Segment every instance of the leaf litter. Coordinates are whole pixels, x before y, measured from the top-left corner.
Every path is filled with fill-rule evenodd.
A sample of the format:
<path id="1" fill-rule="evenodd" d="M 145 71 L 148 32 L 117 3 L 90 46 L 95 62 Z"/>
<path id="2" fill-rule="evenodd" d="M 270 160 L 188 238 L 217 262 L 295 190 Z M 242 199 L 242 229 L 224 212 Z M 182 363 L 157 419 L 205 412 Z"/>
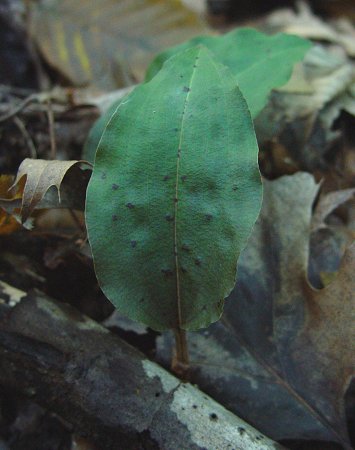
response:
<path id="1" fill-rule="evenodd" d="M 227 302 L 222 320 L 201 333 L 193 333 L 189 335 L 194 382 L 219 401 L 276 440 L 295 439 L 316 439 L 341 443 L 350 449 L 345 420 L 344 396 L 353 374 L 354 336 L 355 282 L 353 275 L 355 249 L 354 244 L 348 248 L 336 278 L 326 289 L 316 290 L 307 282 L 310 230 L 312 218 L 312 206 L 317 196 L 319 187 L 310 174 L 300 172 L 292 176 L 285 176 L 273 181 L 264 180 L 264 199 L 262 211 L 248 244 L 239 261 L 237 283 Z M 164 360 L 169 345 L 167 335 L 159 341 L 159 358 Z"/>
<path id="2" fill-rule="evenodd" d="M 61 203 L 61 187 L 63 180 L 67 173 L 71 169 L 76 165 L 86 163 L 83 161 L 64 161 L 54 160 L 50 161 L 46 160 L 32 159 L 25 159 L 21 164 L 14 182 L 14 186 L 18 184 L 23 177 L 26 177 L 22 198 L 21 213 L 22 221 L 25 222 L 39 203 L 44 197 L 49 189 L 53 186 L 56 188 L 58 196 L 59 204 Z M 50 207 L 56 207 L 53 203 Z"/>
<path id="3" fill-rule="evenodd" d="M 324 22 L 302 3 L 298 10 L 285 10 L 276 12 L 264 20 L 261 30 L 290 32 L 317 42 L 304 61 L 297 66 L 289 83 L 273 92 L 270 101 L 255 123 L 259 141 L 264 175 L 273 181 L 264 180 L 265 192 L 262 213 L 239 263 L 238 282 L 227 302 L 222 320 L 203 331 L 189 334 L 192 368 L 192 381 L 224 405 L 276 440 L 316 440 L 340 443 L 346 450 L 351 448 L 346 425 L 344 397 L 354 373 L 354 326 L 355 208 L 353 197 L 355 180 L 354 160 L 355 142 L 346 132 L 344 123 L 353 124 L 354 106 L 354 27 L 348 20 Z M 55 170 L 54 183 L 46 166 L 49 161 L 37 163 L 38 170 L 21 169 L 18 179 L 25 174 L 30 181 L 26 195 L 20 188 L 15 196 L 6 193 L 14 178 L 3 180 L 7 187 L 1 190 L 1 229 L 16 237 L 20 228 L 18 212 L 23 200 L 23 219 L 40 207 L 58 207 L 58 189 L 61 193 L 62 207 L 82 207 L 87 182 L 73 182 L 81 171 L 77 161 L 52 161 Z M 118 69 L 119 80 L 102 79 L 99 72 L 92 78 L 97 86 L 109 88 L 125 85 L 135 78 L 142 77 L 142 68 L 148 58 L 134 60 L 140 49 L 127 66 Z M 87 72 L 75 64 L 66 67 L 55 52 L 48 57 L 44 41 L 39 43 L 46 58 L 76 85 L 88 80 Z M 70 263 L 68 255 L 53 258 L 50 244 L 45 253 L 48 266 L 54 274 Z M 158 340 L 157 358 L 165 365 L 171 347 L 169 335 L 162 335 Z M 119 319 L 117 326 L 130 331 L 129 321 Z M 70 21 L 64 15 L 58 19 L 61 26 L 70 27 Z M 80 308 L 96 309 L 83 298 Z M 66 195 L 66 177 L 75 172 Z M 53 247 L 59 252 L 66 244 L 59 240 Z M 77 51 L 74 47 L 68 49 L 71 61 Z M 80 32 L 83 40 L 94 31 L 90 27 L 87 34 Z M 90 93 L 83 103 L 95 103 Z M 279 176 L 285 173 L 295 173 L 291 176 Z M 72 298 L 74 294 L 67 292 L 67 298 Z M 106 326 L 113 326 L 109 319 Z"/>
<path id="4" fill-rule="evenodd" d="M 290 81 L 284 86 L 274 91 L 269 103 L 256 120 L 256 131 L 260 145 L 268 145 L 273 151 L 281 146 L 285 150 L 286 156 L 295 162 L 298 169 L 313 171 L 326 168 L 329 153 L 342 136 L 341 131 L 334 125 L 344 111 L 351 115 L 355 115 L 355 84 L 355 67 L 353 59 L 353 49 L 347 40 L 333 38 L 340 35 L 336 23 L 325 23 L 311 13 L 308 7 L 301 3 L 301 9 L 298 14 L 290 10 L 286 10 L 272 14 L 267 18 L 264 26 L 267 30 L 291 32 L 314 39 L 316 45 L 311 48 L 302 62 L 296 66 Z M 347 23 L 345 36 L 355 36 L 355 31 L 354 25 Z M 307 16 L 307 21 L 302 28 L 303 16 Z"/>

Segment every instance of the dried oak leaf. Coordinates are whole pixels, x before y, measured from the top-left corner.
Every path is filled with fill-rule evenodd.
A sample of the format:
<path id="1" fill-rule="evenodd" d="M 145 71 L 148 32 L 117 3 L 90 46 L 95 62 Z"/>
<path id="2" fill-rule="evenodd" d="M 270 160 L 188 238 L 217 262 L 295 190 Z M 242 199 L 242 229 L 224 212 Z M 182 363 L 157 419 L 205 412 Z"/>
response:
<path id="1" fill-rule="evenodd" d="M 355 48 L 355 27 L 349 21 L 344 29 L 333 22 L 328 23 L 313 15 L 306 4 L 301 4 L 298 14 L 291 10 L 281 10 L 270 15 L 266 20 L 266 28 L 270 31 L 280 31 L 292 33 L 318 41 L 310 50 L 302 62 L 295 66 L 291 79 L 287 84 L 273 91 L 268 104 L 256 120 L 256 130 L 259 144 L 270 146 L 274 151 L 279 148 L 283 149 L 282 158 L 292 171 L 300 167 L 312 172 L 316 169 L 324 169 L 327 165 L 328 152 L 334 148 L 334 143 L 343 135 L 340 126 L 334 126 L 342 111 L 355 115 L 355 67 L 353 59 Z M 278 163 L 278 173 L 285 166 Z"/>
<path id="2" fill-rule="evenodd" d="M 355 57 L 355 31 L 351 20 L 347 20 L 345 17 L 339 20 L 334 20 L 330 23 L 325 22 L 318 16 L 313 13 L 309 5 L 306 2 L 298 1 L 295 9 L 291 8 L 280 9 L 270 14 L 267 20 L 268 27 L 282 31 L 291 34 L 295 34 L 309 39 L 328 42 L 334 44 L 338 44 L 344 47 L 349 56 Z"/>
<path id="3" fill-rule="evenodd" d="M 321 288 L 328 284 L 336 276 L 340 263 L 345 251 L 353 241 L 355 237 L 355 233 L 351 226 L 351 218 L 355 211 L 355 203 L 351 200 L 355 193 L 355 188 L 350 188 L 326 193 L 319 198 L 313 214 L 311 223 L 310 246 L 310 251 L 311 255 L 309 260 L 308 275 L 311 283 L 314 287 Z M 336 214 L 335 210 L 342 205 L 342 215 Z"/>
<path id="4" fill-rule="evenodd" d="M 355 188 L 350 188 L 327 193 L 322 196 L 317 204 L 314 214 L 313 214 L 311 227 L 313 232 L 321 228 L 326 227 L 325 220 L 329 214 L 331 214 L 336 208 L 349 200 L 354 196 L 355 192 Z"/>
<path id="5" fill-rule="evenodd" d="M 63 180 L 67 173 L 80 164 L 85 163 L 85 161 L 64 161 L 54 160 L 50 161 L 46 160 L 25 159 L 19 167 L 14 186 L 26 175 L 26 180 L 22 200 L 21 216 L 23 223 L 28 218 L 35 208 L 42 200 L 48 191 L 52 186 L 56 186 L 59 202 L 61 204 L 61 185 Z M 85 190 L 82 186 L 82 189 L 73 193 L 74 197 L 85 195 Z M 50 207 L 58 207 L 57 201 L 49 200 Z M 66 207 L 70 207 L 73 205 L 66 202 Z M 70 203 L 75 203 L 74 198 Z M 43 205 L 47 207 L 48 205 Z"/>
<path id="6" fill-rule="evenodd" d="M 328 288 L 317 291 L 307 281 L 307 271 L 312 207 L 319 189 L 310 173 L 298 173 L 264 183 L 264 197 L 262 211 L 251 237 L 239 261 L 237 283 L 226 305 L 222 320 L 203 332 L 188 334 L 191 352 L 192 380 L 213 397 L 275 440 L 290 439 L 320 440 L 338 442 L 350 449 L 344 410 L 344 395 L 353 373 L 355 334 L 354 320 L 355 302 L 355 280 L 353 276 L 355 261 L 355 244 L 348 249 L 337 277 Z M 160 338 L 158 351 L 161 359 L 166 358 L 168 339 L 166 335 Z"/>
<path id="7" fill-rule="evenodd" d="M 16 193 L 13 193 L 11 189 L 10 189 L 13 184 L 14 178 L 12 175 L 0 175 L 0 197 L 3 201 L 4 205 L 0 204 L 0 235 L 10 234 L 17 230 L 22 228 L 20 221 L 17 214 L 19 211 L 19 209 L 12 209 L 11 213 L 6 210 L 6 206 L 11 203 L 15 200 L 19 200 L 22 196 L 23 188 L 23 183 L 18 189 Z"/>

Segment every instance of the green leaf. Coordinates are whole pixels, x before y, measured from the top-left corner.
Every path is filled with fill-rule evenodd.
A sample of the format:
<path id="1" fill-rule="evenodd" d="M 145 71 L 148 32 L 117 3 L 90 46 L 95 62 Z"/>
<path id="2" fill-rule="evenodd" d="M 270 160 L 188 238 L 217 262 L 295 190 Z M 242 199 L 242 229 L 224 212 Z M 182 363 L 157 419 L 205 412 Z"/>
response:
<path id="1" fill-rule="evenodd" d="M 93 174 L 88 187 L 86 217 L 97 277 L 104 293 L 122 313 L 157 330 L 172 328 L 196 329 L 207 326 L 220 317 L 224 300 L 235 284 L 237 258 L 249 235 L 260 209 L 261 197 L 261 182 L 257 162 L 258 148 L 248 107 L 236 84 L 235 79 L 226 67 L 217 62 L 205 47 L 196 47 L 181 53 L 167 61 L 162 70 L 149 82 L 138 87 L 119 106 L 106 127 L 98 148 Z"/>
<path id="2" fill-rule="evenodd" d="M 311 45 L 309 41 L 295 36 L 284 34 L 279 34 L 272 36 L 268 36 L 253 29 L 247 28 L 242 28 L 219 37 L 200 36 L 188 41 L 181 45 L 173 47 L 158 55 L 150 66 L 146 75 L 147 82 L 159 71 L 166 60 L 177 53 L 197 45 L 202 44 L 214 52 L 221 62 L 229 67 L 236 76 L 239 86 L 247 102 L 254 119 L 267 103 L 268 96 L 273 88 L 283 85 L 289 80 L 292 70 L 293 64 L 301 59 Z M 105 125 L 120 102 L 120 100 L 112 105 L 95 124 L 90 133 L 84 148 L 83 159 L 93 162 L 97 146 Z"/>
<path id="3" fill-rule="evenodd" d="M 82 159 L 87 161 L 93 164 L 95 160 L 95 154 L 102 135 L 105 129 L 107 123 L 123 99 L 119 99 L 121 100 L 116 101 L 97 119 L 92 127 L 84 144 L 82 155 Z"/>
<path id="4" fill-rule="evenodd" d="M 149 67 L 146 76 L 146 81 L 150 80 L 161 68 L 164 62 L 173 55 L 183 50 L 202 44 L 214 53 L 220 62 L 228 66 L 236 77 L 240 88 L 247 102 L 254 119 L 266 104 L 268 96 L 272 89 L 286 83 L 290 78 L 294 63 L 300 61 L 311 46 L 311 42 L 299 37 L 281 33 L 269 36 L 250 28 L 241 28 L 224 35 L 216 37 L 206 36 L 200 36 L 192 39 L 180 45 L 171 48 L 163 52 L 156 57 Z"/>

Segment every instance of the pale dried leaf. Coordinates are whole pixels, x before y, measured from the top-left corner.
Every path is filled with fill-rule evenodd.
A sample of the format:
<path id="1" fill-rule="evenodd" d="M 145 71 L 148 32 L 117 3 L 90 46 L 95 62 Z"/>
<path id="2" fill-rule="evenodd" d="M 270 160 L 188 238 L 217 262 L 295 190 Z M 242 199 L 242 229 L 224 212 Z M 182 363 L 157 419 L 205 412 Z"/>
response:
<path id="1" fill-rule="evenodd" d="M 313 13 L 308 5 L 304 2 L 300 1 L 296 11 L 292 9 L 282 9 L 270 14 L 266 22 L 268 26 L 290 34 L 295 34 L 310 39 L 328 42 L 341 45 L 351 57 L 355 57 L 355 30 L 351 22 L 344 19 L 338 21 L 334 21 L 332 25 L 325 22 Z"/>
<path id="2" fill-rule="evenodd" d="M 328 215 L 332 213 L 337 207 L 351 199 L 355 193 L 355 188 L 350 188 L 352 189 L 347 189 L 331 192 L 321 197 L 317 205 L 313 216 L 311 226 L 311 231 L 314 232 L 317 230 L 326 226 L 324 222 Z"/>
<path id="3" fill-rule="evenodd" d="M 21 164 L 18 171 L 14 185 L 16 185 L 22 178 L 26 176 L 26 181 L 22 198 L 22 203 L 21 214 L 23 223 L 28 218 L 36 206 L 43 198 L 51 186 L 55 186 L 58 192 L 59 202 L 61 201 L 60 193 L 60 189 L 63 179 L 69 170 L 74 166 L 84 162 L 82 161 L 60 161 L 56 160 L 52 161 L 44 160 L 25 159 Z"/>
<path id="4" fill-rule="evenodd" d="M 344 109 L 351 114 L 355 113 L 353 89 L 355 78 L 355 65 L 340 48 L 328 48 L 319 45 L 313 47 L 307 54 L 302 64 L 297 67 L 289 84 L 273 92 L 271 99 L 257 119 L 255 125 L 259 143 L 272 142 L 285 148 L 294 161 L 307 170 L 311 170 L 324 167 L 326 154 L 340 134 L 340 130 L 333 127 L 334 122 Z"/>
<path id="5" fill-rule="evenodd" d="M 351 89 L 355 79 L 355 65 L 341 52 L 334 52 L 330 49 L 326 49 L 320 46 L 313 46 L 307 54 L 302 64 L 297 66 L 289 83 L 277 90 L 285 95 L 284 101 L 287 105 L 287 116 L 289 120 L 293 120 L 299 117 L 305 117 L 319 111 L 333 100 L 338 98 L 342 94 Z"/>

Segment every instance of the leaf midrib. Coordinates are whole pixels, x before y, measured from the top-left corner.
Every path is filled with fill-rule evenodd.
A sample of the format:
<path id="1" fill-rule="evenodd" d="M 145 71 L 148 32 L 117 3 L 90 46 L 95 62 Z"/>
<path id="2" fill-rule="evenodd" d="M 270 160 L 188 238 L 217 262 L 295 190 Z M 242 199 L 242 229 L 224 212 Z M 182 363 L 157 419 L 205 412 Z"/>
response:
<path id="1" fill-rule="evenodd" d="M 178 147 L 177 151 L 176 166 L 175 194 L 174 200 L 174 249 L 175 261 L 176 283 L 177 308 L 178 324 L 178 328 L 181 328 L 182 322 L 183 322 L 182 317 L 181 293 L 180 289 L 179 262 L 179 258 L 177 241 L 177 219 L 178 215 L 179 195 L 179 181 L 180 163 L 182 152 L 182 146 L 184 134 L 184 129 L 186 113 L 188 102 L 190 95 L 193 82 L 194 76 L 197 70 L 197 65 L 196 61 L 201 53 L 201 49 L 200 48 L 195 58 L 195 61 L 189 82 L 187 94 L 184 103 L 181 124 Z"/>

